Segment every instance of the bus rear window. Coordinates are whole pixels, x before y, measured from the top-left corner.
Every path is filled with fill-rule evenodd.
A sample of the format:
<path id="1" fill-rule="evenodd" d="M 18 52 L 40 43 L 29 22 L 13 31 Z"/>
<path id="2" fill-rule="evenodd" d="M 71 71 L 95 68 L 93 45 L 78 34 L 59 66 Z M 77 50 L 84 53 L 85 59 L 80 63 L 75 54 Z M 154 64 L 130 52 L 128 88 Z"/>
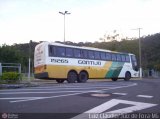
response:
<path id="1" fill-rule="evenodd" d="M 49 49 L 49 54 L 50 58 L 52 56 L 54 56 L 54 46 L 50 45 L 49 44 L 48 51 Z"/>

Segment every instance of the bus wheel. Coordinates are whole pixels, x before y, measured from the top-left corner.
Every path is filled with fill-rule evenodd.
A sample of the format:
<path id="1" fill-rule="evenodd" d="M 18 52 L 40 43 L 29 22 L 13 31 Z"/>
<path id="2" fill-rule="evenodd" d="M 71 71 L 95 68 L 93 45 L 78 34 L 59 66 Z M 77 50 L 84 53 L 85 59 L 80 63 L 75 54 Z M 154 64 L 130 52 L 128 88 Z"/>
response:
<path id="1" fill-rule="evenodd" d="M 88 79 L 88 74 L 85 72 L 84 71 L 80 72 L 77 82 L 78 81 L 80 83 L 85 83 Z"/>
<path id="2" fill-rule="evenodd" d="M 58 83 L 62 83 L 66 80 L 62 79 L 56 79 L 56 82 Z"/>
<path id="3" fill-rule="evenodd" d="M 131 76 L 130 72 L 126 72 L 124 80 L 127 81 L 129 81 L 131 77 Z"/>
<path id="4" fill-rule="evenodd" d="M 112 78 L 112 81 L 117 81 L 119 79 L 117 78 Z"/>
<path id="5" fill-rule="evenodd" d="M 75 81 L 76 81 L 78 77 L 76 72 L 72 71 L 71 70 L 68 74 L 67 78 L 67 82 L 70 83 L 75 83 Z"/>

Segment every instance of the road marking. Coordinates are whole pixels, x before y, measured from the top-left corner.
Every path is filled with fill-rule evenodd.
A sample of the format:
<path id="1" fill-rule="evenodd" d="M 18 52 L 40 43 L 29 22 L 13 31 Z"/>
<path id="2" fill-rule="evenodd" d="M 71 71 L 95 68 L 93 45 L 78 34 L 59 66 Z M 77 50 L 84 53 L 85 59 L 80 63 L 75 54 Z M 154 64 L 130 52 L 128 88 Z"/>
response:
<path id="1" fill-rule="evenodd" d="M 6 92 L 4 91 L 10 92 L 8 91 L 12 92 L 29 90 L 52 90 L 67 89 L 86 89 L 101 88 L 112 88 L 116 86 L 127 86 L 123 84 L 124 85 L 117 83 L 119 84 L 109 84 L 103 85 L 105 84 L 100 85 L 100 84 L 95 85 L 93 84 L 94 85 L 88 84 L 90 85 L 76 86 L 77 85 L 73 86 L 68 86 L 70 85 L 64 86 L 59 85 L 61 86 L 59 86 L 41 87 L 28 88 L 24 89 L 13 89 L 15 90 L 8 89 L 0 90 L 0 92 Z M 129 84 L 127 85 L 131 85 L 133 84 Z"/>
<path id="2" fill-rule="evenodd" d="M 36 94 L 47 93 L 45 94 L 49 93 L 47 94 L 52 93 L 61 93 L 74 92 L 83 92 L 81 91 L 57 91 L 55 92 L 10 92 L 0 93 L 1 94 L 14 94 L 12 95 L 17 94 Z M 1 98 L 0 97 L 0 99 L 1 99 Z"/>
<path id="3" fill-rule="evenodd" d="M 117 99 L 113 99 L 100 105 L 81 114 L 77 116 L 72 118 L 72 119 L 76 119 L 87 118 L 90 116 L 86 114 L 99 114 L 103 112 L 105 112 L 105 114 L 120 114 L 118 115 L 112 115 L 111 119 L 112 118 L 116 116 L 119 116 L 126 113 L 130 113 L 136 111 L 141 110 L 152 107 L 158 105 L 156 104 L 149 103 L 139 102 L 133 101 L 123 100 Z M 106 111 L 111 108 L 117 105 L 120 104 L 125 104 L 134 105 L 126 108 L 123 108 L 107 112 Z"/>
<path id="4" fill-rule="evenodd" d="M 145 95 L 137 95 L 137 97 L 149 98 L 153 98 L 153 96 Z"/>
<path id="5" fill-rule="evenodd" d="M 21 99 L 32 99 L 41 98 L 45 98 L 43 97 L 14 97 L 12 98 L 0 98 L 0 100 L 13 100 L 18 99 L 16 100 Z"/>
<path id="6" fill-rule="evenodd" d="M 14 101 L 10 101 L 10 103 L 20 102 L 29 101 L 38 100 L 43 99 L 56 98 L 61 97 L 72 96 L 82 94 L 93 92 L 98 90 L 92 90 L 90 91 L 85 91 L 77 93 L 68 94 L 62 95 L 53 96 L 47 97 L 39 97 L 41 98 L 38 97 L 34 99 L 33 98 L 31 99 L 18 100 Z M 133 85 L 129 85 L 123 86 L 115 87 L 108 89 L 103 89 L 99 90 L 101 93 L 101 91 L 115 89 L 128 87 L 135 86 L 138 84 L 136 83 L 131 84 Z"/>
<path id="7" fill-rule="evenodd" d="M 120 95 L 127 95 L 127 93 L 113 93 L 111 94 Z"/>
<path id="8" fill-rule="evenodd" d="M 29 90 L 35 90 L 36 91 L 36 90 L 39 91 L 39 90 L 52 90 L 53 91 L 53 90 L 62 90 L 65 89 L 66 91 L 67 89 L 77 89 L 78 90 L 80 89 L 80 90 L 85 90 L 85 89 L 99 89 L 99 88 L 111 88 L 106 86 L 105 87 L 81 87 L 81 88 L 79 88 L 77 87 L 77 88 L 75 87 L 74 88 L 62 88 L 62 87 L 59 87 L 60 88 L 44 89 L 42 88 L 42 89 L 20 89 L 18 90 L 18 89 L 15 89 L 15 90 L 2 90 L 2 91 L 0 91 L 0 92 L 4 92 L 7 91 L 7 92 L 17 92 L 17 91 L 25 91 L 26 90 L 26 91 L 29 91 Z M 112 88 L 112 87 L 111 87 Z"/>
<path id="9" fill-rule="evenodd" d="M 42 99 L 47 99 L 52 98 L 63 97 L 76 95 L 81 94 L 83 93 L 74 93 L 72 94 L 60 95 L 47 97 L 40 97 L 28 99 L 21 100 L 11 101 L 9 102 L 12 103 L 19 102 L 30 101 Z"/>
<path id="10" fill-rule="evenodd" d="M 84 113 L 101 113 L 119 104 L 125 104 L 134 105 L 130 107 L 129 107 L 116 110 L 108 112 L 109 113 L 131 113 L 131 112 L 140 110 L 155 106 L 158 104 L 145 103 L 141 102 L 131 101 L 116 99 L 113 99 L 96 107 Z"/>

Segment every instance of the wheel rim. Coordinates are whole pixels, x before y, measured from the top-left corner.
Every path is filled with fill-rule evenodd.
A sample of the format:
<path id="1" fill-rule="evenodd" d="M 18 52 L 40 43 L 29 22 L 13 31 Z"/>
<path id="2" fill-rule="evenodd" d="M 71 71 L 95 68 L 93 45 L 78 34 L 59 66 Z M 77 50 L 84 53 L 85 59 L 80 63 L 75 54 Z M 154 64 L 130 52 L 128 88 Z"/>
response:
<path id="1" fill-rule="evenodd" d="M 130 73 L 127 72 L 126 75 L 125 80 L 128 81 L 131 77 Z"/>
<path id="2" fill-rule="evenodd" d="M 68 75 L 68 79 L 66 80 L 70 83 L 74 83 L 77 79 L 77 74 L 75 72 L 70 72 Z"/>
<path id="3" fill-rule="evenodd" d="M 79 74 L 79 78 L 78 82 L 86 82 L 88 78 L 88 75 L 84 72 L 82 72 Z"/>

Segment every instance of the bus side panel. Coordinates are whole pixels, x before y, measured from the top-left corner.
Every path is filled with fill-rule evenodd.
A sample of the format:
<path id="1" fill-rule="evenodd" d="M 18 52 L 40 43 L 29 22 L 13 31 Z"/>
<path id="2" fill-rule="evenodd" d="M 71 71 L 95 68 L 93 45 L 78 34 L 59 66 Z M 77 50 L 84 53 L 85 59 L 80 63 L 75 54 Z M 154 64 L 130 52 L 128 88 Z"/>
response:
<path id="1" fill-rule="evenodd" d="M 119 75 L 120 78 L 124 78 L 127 71 L 131 73 L 131 77 L 138 77 L 139 73 L 138 75 L 138 71 L 134 71 L 132 67 L 131 63 L 125 63 Z"/>
<path id="2" fill-rule="evenodd" d="M 111 68 L 112 62 L 111 61 L 107 61 L 107 63 L 106 61 L 103 67 L 97 67 L 99 66 L 95 67 L 90 67 L 88 70 L 89 74 L 89 78 L 106 78 L 106 74 L 109 70 L 110 66 Z"/>
<path id="3" fill-rule="evenodd" d="M 89 78 L 105 78 L 106 74 L 109 70 L 110 66 L 111 68 L 112 63 L 110 60 L 108 63 L 107 61 L 103 67 L 95 66 L 75 66 L 71 65 L 73 66 L 69 65 L 71 66 L 61 65 L 47 65 L 47 69 L 44 71 L 48 72 L 49 79 L 50 78 L 67 78 L 67 75 L 69 71 L 74 70 L 78 73 L 76 74 L 78 74 L 82 71 L 84 70 L 88 72 L 89 76 Z"/>
<path id="4" fill-rule="evenodd" d="M 121 71 L 124 65 L 124 62 L 112 62 L 112 64 L 109 69 L 109 70 L 106 74 L 106 78 L 118 78 Z"/>

